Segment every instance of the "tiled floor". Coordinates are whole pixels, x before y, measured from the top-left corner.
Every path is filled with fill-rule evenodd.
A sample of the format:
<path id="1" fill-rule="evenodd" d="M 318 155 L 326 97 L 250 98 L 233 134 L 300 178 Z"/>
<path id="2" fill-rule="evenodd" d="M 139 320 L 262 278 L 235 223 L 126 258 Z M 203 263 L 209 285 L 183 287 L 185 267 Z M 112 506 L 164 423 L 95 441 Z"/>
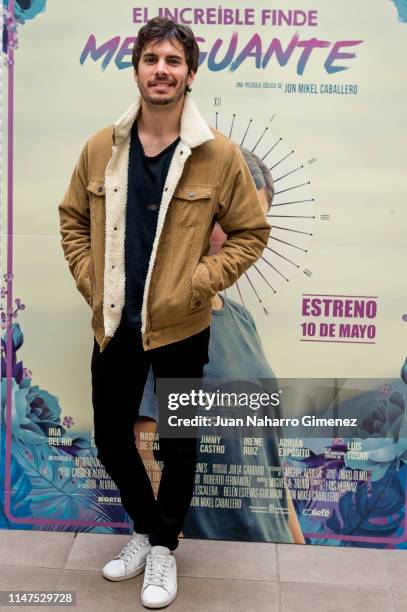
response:
<path id="1" fill-rule="evenodd" d="M 388 611 L 407 612 L 407 551 L 383 551 L 368 549 L 191 540 L 182 540 L 176 554 L 179 578 L 179 596 L 168 609 L 172 612 L 262 611 L 303 612 L 343 612 L 355 611 L 384 612 Z M 104 563 L 115 556 L 129 536 L 0 530 L 0 590 L 54 589 L 77 591 L 77 607 L 52 607 L 80 612 L 126 612 L 144 610 L 139 599 L 142 576 L 121 583 L 112 583 L 102 577 L 100 570 Z M 23 610 L 46 610 L 47 608 L 30 606 Z M 0 606 L 0 611 L 14 608 Z"/>

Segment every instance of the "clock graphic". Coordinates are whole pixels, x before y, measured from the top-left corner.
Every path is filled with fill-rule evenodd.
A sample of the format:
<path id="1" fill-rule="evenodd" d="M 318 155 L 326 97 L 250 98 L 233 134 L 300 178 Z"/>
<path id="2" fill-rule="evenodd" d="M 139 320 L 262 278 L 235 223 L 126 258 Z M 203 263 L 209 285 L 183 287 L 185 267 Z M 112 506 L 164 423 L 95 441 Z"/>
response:
<path id="1" fill-rule="evenodd" d="M 239 115 L 235 113 L 231 114 L 215 111 L 214 127 L 239 145 L 246 159 L 256 160 L 263 173 L 270 174 L 274 185 L 274 197 L 267 213 L 267 217 L 272 226 L 268 242 L 260 259 L 247 270 L 233 286 L 225 290 L 224 294 L 240 302 L 246 307 L 245 300 L 254 298 L 263 309 L 265 316 L 269 314 L 266 306 L 274 294 L 281 290 L 300 271 L 309 278 L 313 272 L 301 264 L 307 253 L 313 236 L 316 217 L 316 200 L 312 193 L 311 181 L 307 173 L 308 168 L 318 160 L 315 156 L 304 162 L 299 159 L 293 147 L 273 129 L 274 113 L 266 124 L 251 118 L 239 120 Z M 329 221 L 329 215 L 320 215 L 320 221 Z"/>

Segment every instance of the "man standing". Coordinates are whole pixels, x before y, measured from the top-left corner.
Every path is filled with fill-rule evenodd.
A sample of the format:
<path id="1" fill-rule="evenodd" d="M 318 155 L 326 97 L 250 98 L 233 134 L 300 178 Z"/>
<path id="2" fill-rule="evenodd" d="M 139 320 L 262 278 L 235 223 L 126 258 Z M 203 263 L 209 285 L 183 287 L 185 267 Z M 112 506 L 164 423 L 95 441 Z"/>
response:
<path id="1" fill-rule="evenodd" d="M 164 466 L 157 499 L 135 445 L 134 426 L 150 365 L 156 378 L 202 378 L 203 366 L 207 363 L 212 296 L 232 284 L 260 256 L 268 240 L 270 230 L 252 178 L 238 147 L 223 135 L 207 126 L 189 96 L 198 65 L 199 50 L 191 29 L 164 18 L 154 18 L 140 30 L 133 51 L 133 66 L 140 97 L 114 125 L 98 132 L 85 145 L 59 209 L 63 250 L 78 288 L 92 309 L 92 325 L 95 337 L 91 368 L 95 442 L 100 460 L 119 489 L 123 506 L 134 523 L 134 534 L 118 556 L 104 567 L 102 575 L 111 580 L 124 580 L 145 571 L 141 602 L 147 607 L 160 609 L 175 599 L 177 592 L 175 549 L 192 496 L 197 455 L 195 439 L 159 439 Z M 210 234 L 216 219 L 228 238 L 216 256 L 208 256 Z M 127 372 L 125 387 L 117 384 Z"/>

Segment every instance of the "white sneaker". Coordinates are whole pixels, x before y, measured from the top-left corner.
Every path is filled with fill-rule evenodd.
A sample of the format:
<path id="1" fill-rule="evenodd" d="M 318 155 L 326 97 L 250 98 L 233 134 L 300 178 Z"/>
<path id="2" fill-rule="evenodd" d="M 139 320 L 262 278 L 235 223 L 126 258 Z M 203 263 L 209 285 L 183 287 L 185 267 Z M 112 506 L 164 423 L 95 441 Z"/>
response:
<path id="1" fill-rule="evenodd" d="M 147 557 L 145 573 L 143 585 L 141 593 L 141 600 L 143 605 L 148 608 L 161 608 L 170 604 L 177 597 L 177 577 L 176 562 L 175 558 L 167 547 L 161 546 L 153 546 L 150 553 Z"/>
<path id="2" fill-rule="evenodd" d="M 104 566 L 102 572 L 105 578 L 112 581 L 120 581 L 129 579 L 143 572 L 146 562 L 146 556 L 150 553 L 151 547 L 148 536 L 134 532 L 133 536 L 126 544 L 118 555 Z"/>

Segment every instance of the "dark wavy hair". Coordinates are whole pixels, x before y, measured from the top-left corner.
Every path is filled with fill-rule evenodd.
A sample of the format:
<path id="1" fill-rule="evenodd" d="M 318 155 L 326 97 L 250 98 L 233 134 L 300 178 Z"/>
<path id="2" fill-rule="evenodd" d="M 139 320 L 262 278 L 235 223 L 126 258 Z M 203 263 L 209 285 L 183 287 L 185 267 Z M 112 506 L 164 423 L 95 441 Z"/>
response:
<path id="1" fill-rule="evenodd" d="M 191 29 L 187 26 L 177 24 L 168 18 L 160 17 L 154 17 L 139 30 L 137 38 L 132 51 L 132 62 L 133 66 L 136 71 L 143 50 L 146 45 L 152 41 L 157 42 L 165 40 L 177 40 L 183 47 L 189 72 L 196 73 L 198 68 L 199 50 L 197 42 Z"/>

